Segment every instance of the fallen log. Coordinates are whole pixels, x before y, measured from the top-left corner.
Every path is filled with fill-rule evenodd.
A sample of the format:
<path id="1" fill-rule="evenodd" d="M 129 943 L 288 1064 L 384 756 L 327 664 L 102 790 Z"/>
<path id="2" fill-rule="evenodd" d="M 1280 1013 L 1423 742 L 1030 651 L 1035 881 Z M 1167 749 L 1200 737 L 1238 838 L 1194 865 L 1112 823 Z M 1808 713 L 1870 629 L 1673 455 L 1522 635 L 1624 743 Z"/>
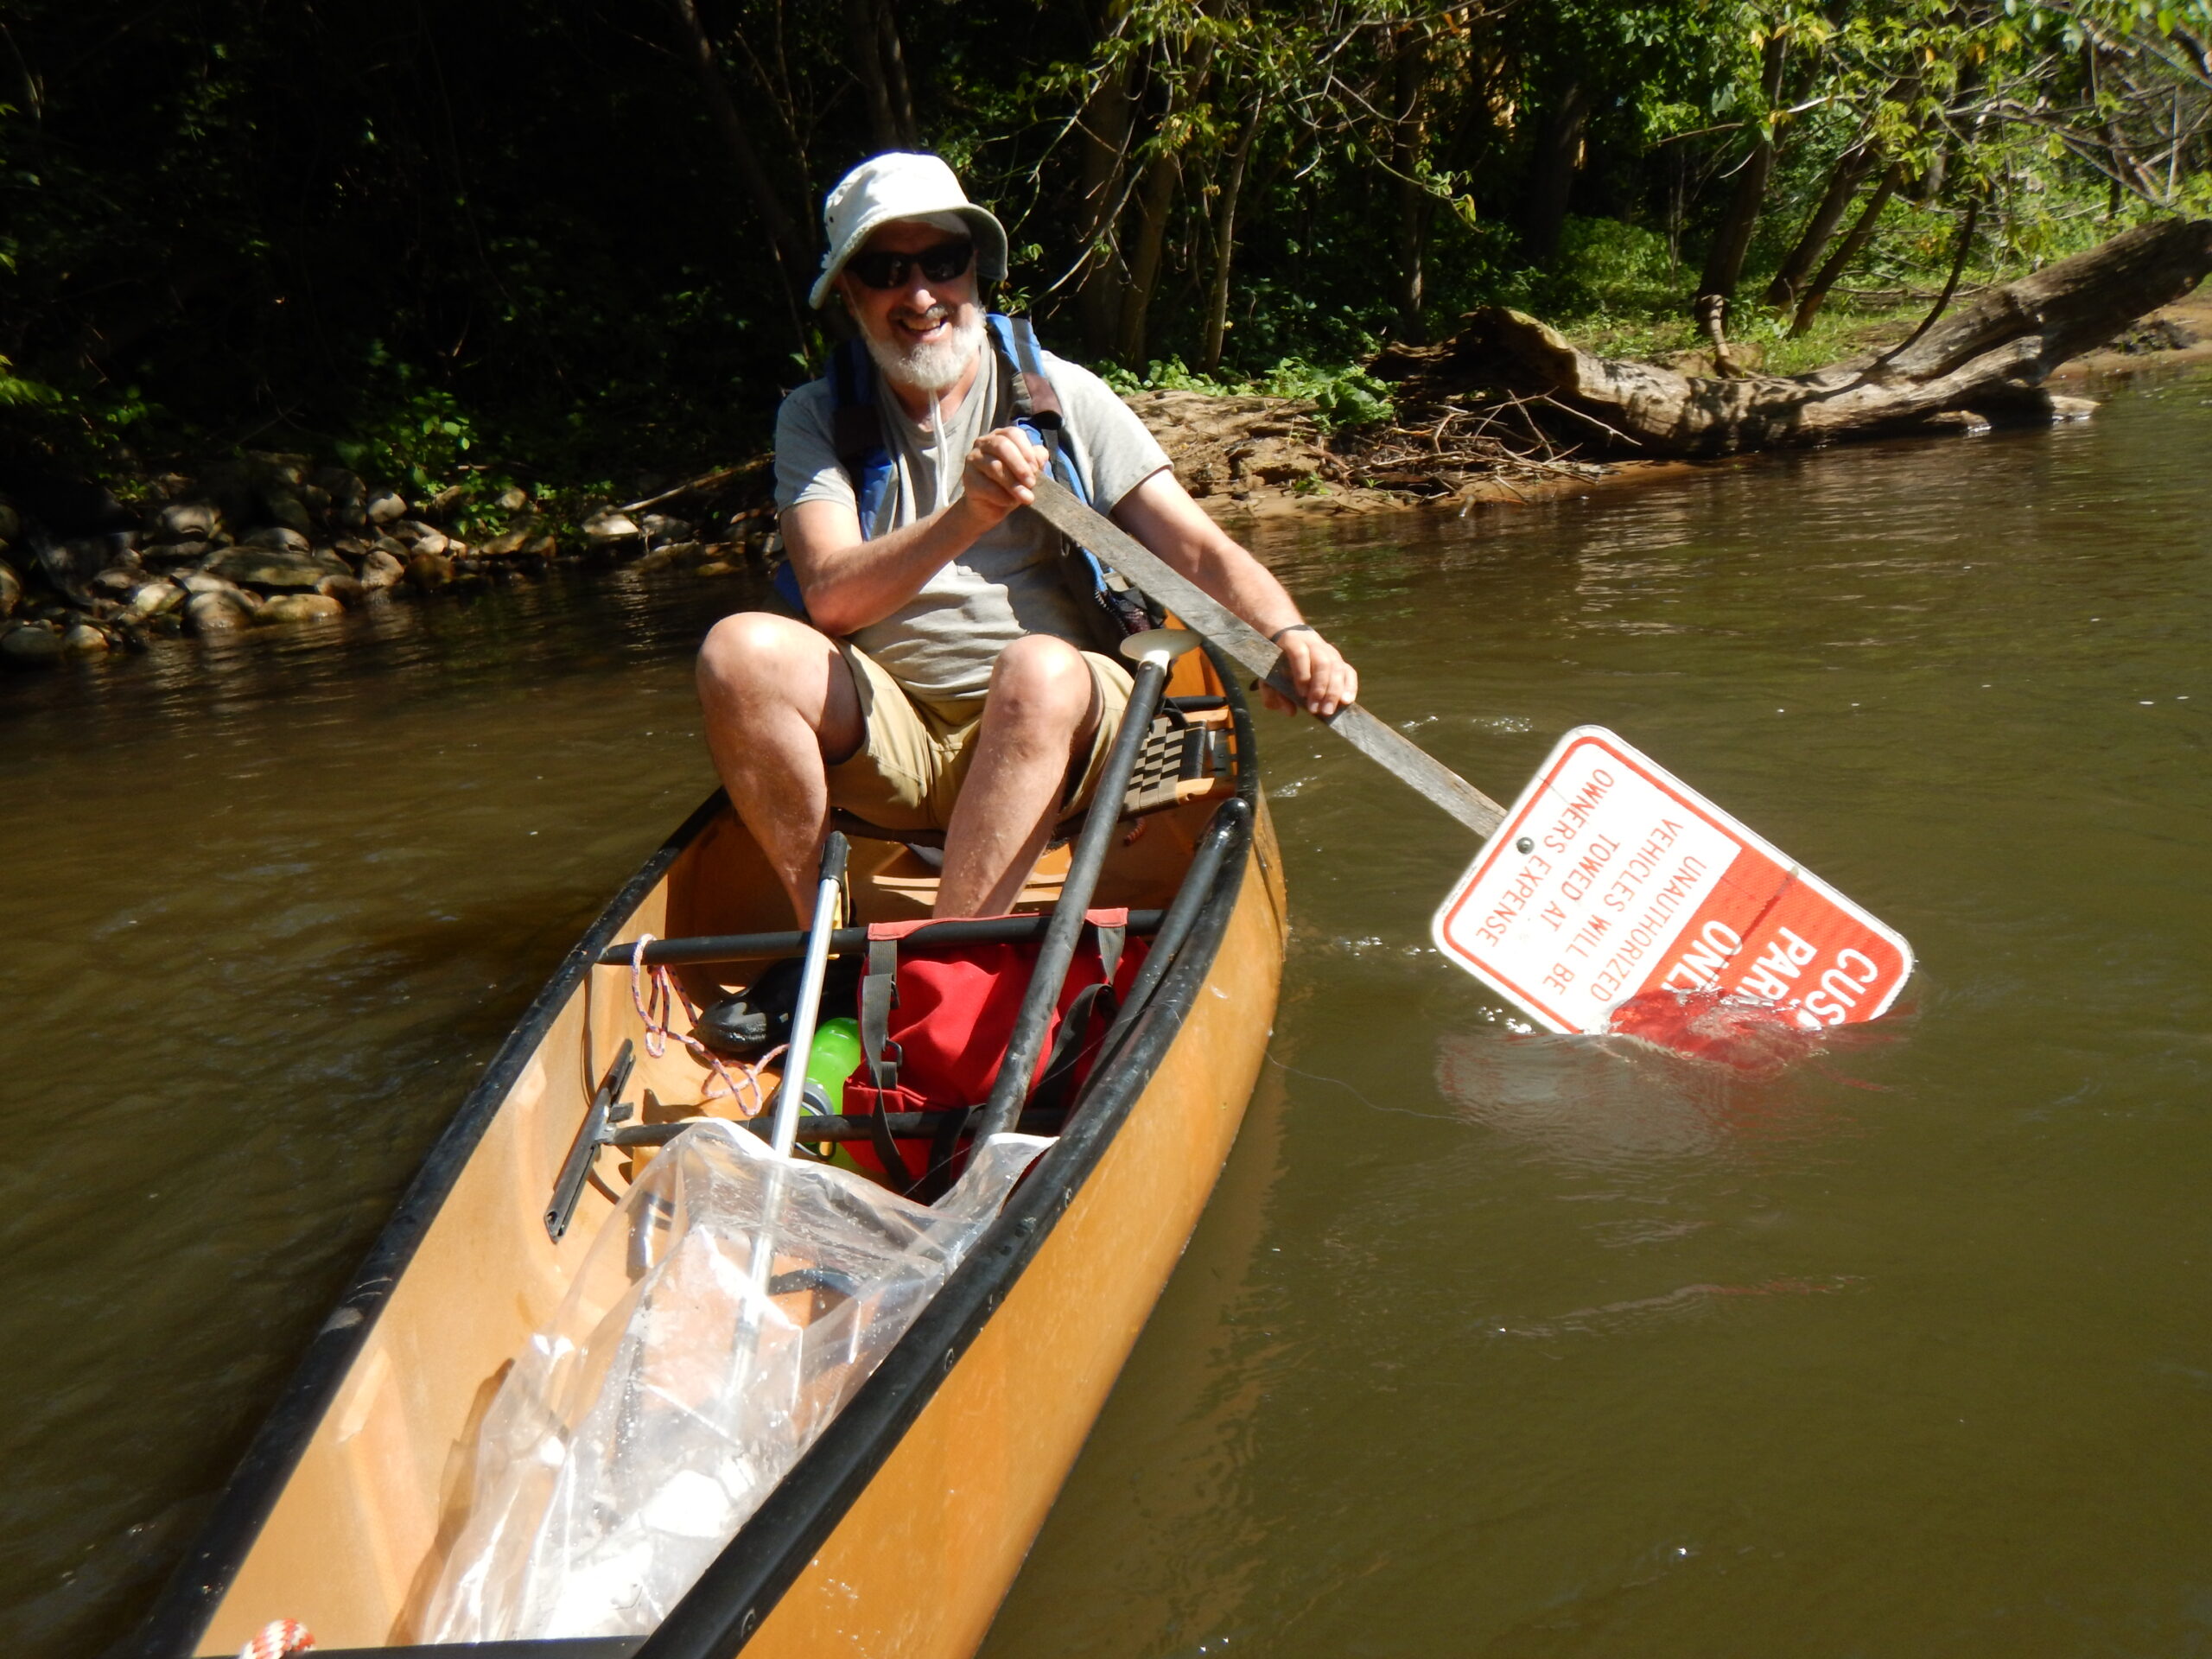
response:
<path id="1" fill-rule="evenodd" d="M 2081 400 L 2056 398 L 2042 385 L 2057 365 L 2110 340 L 2137 318 L 2190 292 L 2212 267 L 2212 221 L 2173 219 L 2141 226 L 2018 281 L 1982 291 L 1901 348 L 1859 356 L 1800 377 L 1697 378 L 1645 363 L 1604 359 L 1580 350 L 1543 322 L 1502 307 L 1477 312 L 1451 343 L 1375 372 L 1425 384 L 1500 389 L 1579 451 L 1657 457 L 1701 456 L 1925 431 L 1948 425 L 2044 421 L 2088 410 Z"/>

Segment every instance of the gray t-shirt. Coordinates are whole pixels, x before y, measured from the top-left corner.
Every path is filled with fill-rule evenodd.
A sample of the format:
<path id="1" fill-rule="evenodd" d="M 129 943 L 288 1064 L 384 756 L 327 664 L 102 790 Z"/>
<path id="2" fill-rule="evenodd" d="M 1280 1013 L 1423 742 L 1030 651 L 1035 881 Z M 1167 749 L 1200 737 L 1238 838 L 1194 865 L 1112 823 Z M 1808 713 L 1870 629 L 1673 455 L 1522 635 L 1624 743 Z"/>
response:
<path id="1" fill-rule="evenodd" d="M 906 606 L 849 637 L 912 694 L 934 704 L 981 697 L 1000 651 L 1026 632 L 1048 632 L 1088 648 L 1092 639 L 1059 571 L 1056 535 L 1033 513 L 1017 512 L 932 575 Z M 945 411 L 941 435 L 908 416 L 878 375 L 878 401 L 898 476 L 868 532 L 876 537 L 927 516 L 960 493 L 966 454 L 983 433 L 1012 422 L 1012 399 L 995 350 L 987 341 L 976 380 L 958 409 Z M 1107 512 L 1144 479 L 1169 464 L 1166 454 L 1138 418 L 1102 380 L 1085 369 L 1046 353 L 1042 364 L 1062 406 L 1065 442 L 1098 509 Z M 857 510 L 855 485 L 838 461 L 834 435 L 834 398 L 827 380 L 816 380 L 792 391 L 779 407 L 775 442 L 778 507 L 784 512 L 804 502 L 830 499 Z"/>

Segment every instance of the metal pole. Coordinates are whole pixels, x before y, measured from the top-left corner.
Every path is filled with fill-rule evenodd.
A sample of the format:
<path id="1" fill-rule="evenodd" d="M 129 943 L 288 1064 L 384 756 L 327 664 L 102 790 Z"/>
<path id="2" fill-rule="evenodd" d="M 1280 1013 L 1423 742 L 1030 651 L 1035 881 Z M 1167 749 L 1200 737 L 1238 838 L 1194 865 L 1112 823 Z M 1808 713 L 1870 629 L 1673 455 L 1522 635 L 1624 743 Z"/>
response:
<path id="1" fill-rule="evenodd" d="M 779 1158 L 789 1158 L 794 1147 L 808 1062 L 818 1018 L 822 989 L 849 849 L 843 834 L 832 830 L 825 844 L 812 918 L 775 1111 L 772 1147 Z"/>
<path id="2" fill-rule="evenodd" d="M 1163 629 L 1133 637 L 1123 649 L 1140 659 L 1132 691 L 1077 845 L 990 1096 L 976 1133 L 976 1143 L 1011 1128 L 1027 1096 L 1043 1044 L 1047 1020 L 1058 1000 L 1107 851 L 1119 827 L 1120 809 L 1141 747 L 1160 704 L 1173 658 L 1197 644 L 1197 636 Z"/>
<path id="3" fill-rule="evenodd" d="M 1210 899 L 1232 836 L 1250 822 L 1250 809 L 1242 798 L 1231 798 L 1218 808 L 1202 837 L 1182 883 L 1114 1020 L 1100 1042 L 1083 1093 L 1108 1071 L 1111 1059 L 1142 1013 L 1155 987 L 1173 966 L 1177 954 L 1204 904 Z M 1084 1096 L 1080 1095 L 1071 1104 L 1071 1116 Z"/>

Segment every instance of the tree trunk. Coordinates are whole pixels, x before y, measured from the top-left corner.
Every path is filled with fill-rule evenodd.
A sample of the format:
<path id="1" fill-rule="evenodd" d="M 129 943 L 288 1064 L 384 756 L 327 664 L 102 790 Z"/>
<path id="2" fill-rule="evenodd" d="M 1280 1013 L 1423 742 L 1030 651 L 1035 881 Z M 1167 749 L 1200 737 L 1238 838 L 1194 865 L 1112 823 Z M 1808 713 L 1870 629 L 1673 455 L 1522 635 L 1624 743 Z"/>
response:
<path id="1" fill-rule="evenodd" d="M 1204 92 L 1212 47 L 1202 39 L 1179 75 L 1171 75 L 1157 130 L 1158 146 L 1145 169 L 1134 206 L 1138 218 L 1118 315 L 1115 356 L 1123 365 L 1141 371 L 1146 364 L 1149 311 L 1158 280 L 1169 223 L 1181 176 L 1182 159 L 1178 145 L 1184 136 L 1183 113 Z"/>
<path id="2" fill-rule="evenodd" d="M 1827 188 L 1764 294 L 1764 303 L 1778 310 L 1787 309 L 1796 303 L 1800 291 L 1834 234 L 1865 178 L 1877 161 L 1878 152 L 1871 142 L 1853 145 L 1840 156 L 1831 170 Z"/>
<path id="3" fill-rule="evenodd" d="M 1138 97 L 1131 91 L 1132 74 L 1128 58 L 1116 57 L 1089 98 L 1079 119 L 1081 171 L 1081 236 L 1086 259 L 1077 296 L 1086 346 L 1092 357 L 1111 357 L 1116 343 L 1121 296 L 1127 282 L 1126 268 L 1113 233 L 1121 207 L 1128 145 Z M 1108 20 L 1109 34 L 1118 23 L 1118 11 Z"/>
<path id="4" fill-rule="evenodd" d="M 1694 320 L 1700 332 L 1707 338 L 1711 349 L 1715 372 L 1720 378 L 1742 378 L 1749 372 L 1735 359 L 1726 337 L 1725 322 L 1727 301 L 1719 295 L 1700 296 L 1693 306 Z"/>
<path id="5" fill-rule="evenodd" d="M 1904 164 L 1893 162 L 1885 171 L 1850 231 L 1815 276 L 1801 302 L 1791 328 L 1792 338 L 1807 333 L 1825 302 L 1826 296 L 1872 238 L 1883 210 L 1904 179 Z"/>
<path id="6" fill-rule="evenodd" d="M 877 152 L 913 147 L 917 141 L 911 97 L 892 0 L 846 0 L 846 18 L 850 51 L 868 102 L 871 140 Z"/>
<path id="7" fill-rule="evenodd" d="M 915 112 L 911 86 L 904 57 L 902 37 L 898 28 L 894 0 L 878 0 L 879 41 L 888 99 L 898 143 L 909 149 L 920 148 L 920 130 Z"/>
<path id="8" fill-rule="evenodd" d="M 1568 82 L 1546 112 L 1536 137 L 1531 167 L 1529 204 L 1523 217 L 1524 248 L 1529 260 L 1540 266 L 1549 267 L 1558 252 L 1574 177 L 1579 166 L 1589 106 L 1586 90 L 1580 79 Z"/>
<path id="9" fill-rule="evenodd" d="M 1116 337 L 1115 358 L 1126 366 L 1141 372 L 1145 365 L 1150 302 L 1160 266 L 1168 221 L 1180 175 L 1180 157 L 1173 150 L 1163 149 L 1147 165 L 1134 206 L 1137 215 L 1134 246 L 1128 261 L 1128 278 L 1122 293 Z"/>
<path id="10" fill-rule="evenodd" d="M 868 107 L 870 135 L 874 149 L 878 151 L 898 149 L 899 140 L 879 42 L 878 0 L 845 0 L 849 48 Z"/>
<path id="11" fill-rule="evenodd" d="M 1415 342 L 1425 341 L 1423 262 L 1432 197 L 1418 181 L 1423 133 L 1422 92 L 1425 54 L 1423 38 L 1410 26 L 1398 31 L 1393 55 L 1395 105 L 1391 126 L 1393 186 L 1398 206 L 1396 278 L 1399 338 Z"/>
<path id="12" fill-rule="evenodd" d="M 1215 255 L 1202 352 L 1202 372 L 1211 374 L 1218 367 L 1224 353 L 1238 201 L 1262 120 L 1262 110 L 1255 105 L 1239 139 L 1217 210 Z"/>
<path id="13" fill-rule="evenodd" d="M 1929 156 L 1927 166 L 1915 182 L 1914 195 L 1922 205 L 1934 205 L 1942 194 L 1947 177 L 1948 142 L 1948 137 L 1936 144 Z"/>
<path id="14" fill-rule="evenodd" d="M 807 349 L 807 336 L 799 304 L 800 286 L 810 264 L 810 249 L 785 211 L 754 149 L 693 0 L 668 0 L 682 30 L 684 53 L 728 151 L 728 157 L 766 230 L 786 305 L 802 350 Z"/>
<path id="15" fill-rule="evenodd" d="M 1916 179 L 1910 181 L 1911 195 L 1923 206 L 1935 206 L 1944 194 L 1950 157 L 1960 146 L 1960 137 L 1946 114 L 1940 111 L 1923 118 L 1922 130 L 1935 133 L 1926 163 Z M 1981 64 L 1970 56 L 1961 67 L 1955 86 L 1943 102 L 1958 108 L 1980 106 L 1982 112 L 1975 117 L 1974 130 L 1978 134 L 1987 114 L 1986 101 L 1974 95 L 1985 79 Z"/>
<path id="16" fill-rule="evenodd" d="M 1535 402 L 1529 410 L 1576 444 L 1643 456 L 1700 456 L 1943 429 L 1993 419 L 2046 419 L 2087 406 L 2051 397 L 2042 385 L 2058 365 L 2109 340 L 2130 321 L 2191 291 L 2212 267 L 2212 221 L 2171 219 L 2139 227 L 2018 282 L 1984 292 L 1890 357 L 1866 354 L 1804 376 L 1697 378 L 1643 363 L 1603 359 L 1578 350 L 1542 322 L 1498 307 L 1475 315 L 1469 328 L 1421 369 L 1422 378 L 1464 386 L 1497 386 Z"/>
<path id="17" fill-rule="evenodd" d="M 1787 54 L 1787 36 L 1778 32 L 1765 42 L 1762 63 L 1762 88 L 1765 98 L 1751 153 L 1739 169 L 1720 226 L 1716 233 L 1700 282 L 1697 298 L 1701 302 L 1716 296 L 1726 301 L 1734 294 L 1763 205 L 1777 152 L 1771 112 L 1779 99 Z"/>

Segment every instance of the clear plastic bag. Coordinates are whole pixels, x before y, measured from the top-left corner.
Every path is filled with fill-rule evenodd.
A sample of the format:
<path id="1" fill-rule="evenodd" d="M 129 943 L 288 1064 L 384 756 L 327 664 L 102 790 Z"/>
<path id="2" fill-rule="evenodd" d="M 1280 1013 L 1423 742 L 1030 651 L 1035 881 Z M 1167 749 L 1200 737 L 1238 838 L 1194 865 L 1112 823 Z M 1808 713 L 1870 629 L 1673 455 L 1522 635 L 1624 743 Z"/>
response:
<path id="1" fill-rule="evenodd" d="M 447 1643 L 647 1633 L 655 1628 L 896 1342 L 982 1232 L 1047 1139 L 1007 1134 L 980 1147 L 954 1189 L 935 1208 L 910 1202 L 841 1168 L 776 1158 L 755 1135 L 711 1121 L 687 1129 L 648 1165 L 601 1230 L 552 1323 L 518 1355 L 482 1424 L 471 1511 L 429 1605 L 421 1641 Z M 772 1212 L 772 1261 L 753 1261 L 764 1210 Z"/>

